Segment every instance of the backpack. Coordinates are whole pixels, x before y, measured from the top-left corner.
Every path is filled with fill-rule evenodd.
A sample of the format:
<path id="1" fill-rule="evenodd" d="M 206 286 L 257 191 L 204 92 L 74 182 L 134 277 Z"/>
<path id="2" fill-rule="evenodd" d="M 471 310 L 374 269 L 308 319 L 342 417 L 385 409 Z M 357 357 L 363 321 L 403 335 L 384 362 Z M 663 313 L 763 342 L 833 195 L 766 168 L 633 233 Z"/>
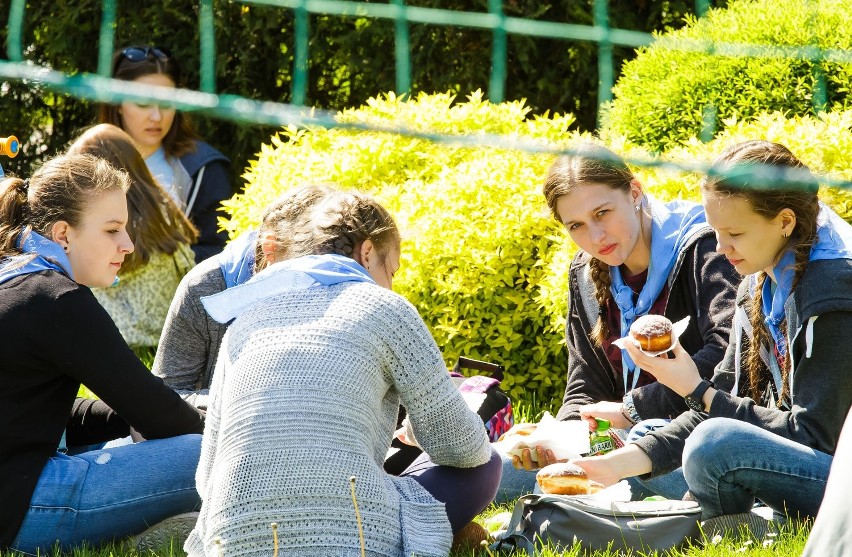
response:
<path id="1" fill-rule="evenodd" d="M 570 550 L 577 541 L 585 552 L 631 550 L 638 552 L 662 551 L 681 547 L 689 541 L 699 539 L 701 508 L 696 502 L 679 500 L 615 502 L 609 503 L 594 502 L 594 497 L 532 494 L 520 498 L 516 503 L 507 529 L 491 547 L 495 550 L 520 550 L 532 554 L 543 545 L 558 551 Z"/>
<path id="2" fill-rule="evenodd" d="M 490 441 L 494 442 L 514 425 L 514 420 L 512 404 L 510 398 L 503 391 L 499 389 L 499 385 L 503 378 L 504 369 L 501 365 L 464 357 L 460 357 L 451 373 L 458 388 L 470 407 L 483 419 Z M 480 375 L 465 378 L 460 372 L 463 368 L 486 372 L 490 376 Z"/>
<path id="3" fill-rule="evenodd" d="M 499 387 L 505 369 L 501 365 L 483 361 L 460 357 L 450 373 L 454 383 L 468 404 L 482 419 L 490 440 L 495 441 L 514 424 L 511 400 Z M 383 465 L 385 472 L 394 475 L 399 475 L 423 452 L 417 447 L 409 446 L 394 438 Z M 489 374 L 465 377 L 459 372 L 463 369 L 471 369 Z M 401 426 L 405 413 L 404 408 L 400 407 L 397 427 Z"/>

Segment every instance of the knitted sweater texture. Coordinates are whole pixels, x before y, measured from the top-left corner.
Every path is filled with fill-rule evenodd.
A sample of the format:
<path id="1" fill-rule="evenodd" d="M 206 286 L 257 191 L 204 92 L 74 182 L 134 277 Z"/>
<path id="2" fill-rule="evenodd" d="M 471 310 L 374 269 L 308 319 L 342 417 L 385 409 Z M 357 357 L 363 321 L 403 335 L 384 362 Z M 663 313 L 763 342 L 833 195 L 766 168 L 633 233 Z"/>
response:
<path id="1" fill-rule="evenodd" d="M 470 468 L 487 462 L 491 452 L 481 420 L 470 411 L 452 383 L 438 349 L 415 309 L 399 295 L 370 283 L 347 283 L 279 294 L 253 306 L 234 321 L 224 339 L 213 378 L 200 463 L 196 478 L 203 504 L 198 523 L 184 547 L 191 557 L 219 555 L 213 539 L 220 538 L 223 556 L 270 556 L 273 546 L 271 523 L 276 522 L 281 553 L 292 556 L 360 555 L 360 544 L 349 479 L 353 475 L 367 556 L 447 556 L 452 536 L 443 505 L 411 478 L 388 476 L 381 467 L 395 427 L 399 403 L 405 405 L 418 442 L 437 464 Z"/>

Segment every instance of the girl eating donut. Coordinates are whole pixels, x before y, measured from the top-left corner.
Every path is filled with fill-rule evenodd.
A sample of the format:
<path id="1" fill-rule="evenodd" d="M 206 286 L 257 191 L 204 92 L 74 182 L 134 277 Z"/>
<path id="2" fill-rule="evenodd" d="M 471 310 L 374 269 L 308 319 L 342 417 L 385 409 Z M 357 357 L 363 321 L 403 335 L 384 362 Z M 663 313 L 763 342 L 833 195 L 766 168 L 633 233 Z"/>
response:
<path id="1" fill-rule="evenodd" d="M 717 160 L 701 185 L 708 221 L 715 230 L 718 250 L 745 278 L 738 290 L 734 323 L 727 352 L 710 382 L 702 378 L 696 363 L 684 348 L 674 348 L 673 358 L 649 357 L 631 345 L 626 349 L 635 363 L 688 402 L 691 410 L 626 447 L 603 456 L 575 460 L 593 479 L 607 485 L 629 476 L 651 477 L 670 472 L 683 478 L 693 498 L 701 504 L 704 519 L 720 517 L 719 524 L 735 524 L 740 518 L 752 523 L 750 510 L 756 498 L 779 513 L 813 517 L 820 506 L 838 438 L 852 399 L 852 358 L 847 352 L 847 333 L 852 325 L 852 227 L 818 200 L 816 182 L 808 170 L 785 146 L 765 141 L 749 141 L 729 147 Z M 797 180 L 793 183 L 776 178 L 782 175 Z M 768 170 L 771 188 L 765 187 Z"/>
<path id="2" fill-rule="evenodd" d="M 615 428 L 628 429 L 640 421 L 656 418 L 672 419 L 688 409 L 681 397 L 655 378 L 612 342 L 627 335 L 634 320 L 646 314 L 663 314 L 673 322 L 689 316 L 689 325 L 678 341 L 693 360 L 701 376 L 708 379 L 725 352 L 739 276 L 722 255 L 715 252 L 715 241 L 700 204 L 682 201 L 660 202 L 650 196 L 620 157 L 603 147 L 589 143 L 578 146 L 574 155 L 559 157 L 549 170 L 543 192 L 552 213 L 580 249 L 570 265 L 566 342 L 568 350 L 568 380 L 558 420 L 585 419 L 594 430 L 596 417 L 609 420 Z M 539 448 L 511 460 L 504 458 L 504 474 L 497 500 L 505 501 L 533 490 L 535 477 L 529 471 L 554 462 L 553 455 Z"/>

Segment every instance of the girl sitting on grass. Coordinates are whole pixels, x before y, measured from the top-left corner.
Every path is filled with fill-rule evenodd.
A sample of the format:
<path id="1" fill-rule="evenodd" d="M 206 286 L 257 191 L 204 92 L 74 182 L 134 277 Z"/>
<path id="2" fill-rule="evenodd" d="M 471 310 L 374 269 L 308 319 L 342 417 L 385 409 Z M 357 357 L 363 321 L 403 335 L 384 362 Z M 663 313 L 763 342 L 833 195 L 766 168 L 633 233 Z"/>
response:
<path id="1" fill-rule="evenodd" d="M 103 160 L 87 155 L 68 155 L 51 159 L 27 181 L 9 177 L 0 183 L 0 347 L 0 478 L 0 549 L 10 548 L 30 553 L 47 552 L 57 543 L 64 550 L 86 543 L 95 544 L 140 532 L 152 523 L 195 508 L 200 503 L 194 485 L 204 417 L 148 371 L 124 341 L 110 317 L 94 297 L 89 288 L 110 286 L 133 245 L 126 230 L 128 176 Z M 99 443 L 128 435 L 131 426 L 151 441 L 68 456 L 65 447 Z M 82 382 L 102 400 L 74 399 Z"/>
<path id="2" fill-rule="evenodd" d="M 246 283 L 205 299 L 205 307 L 220 323 L 232 321 L 222 343 L 210 391 L 208 414 L 197 480 L 203 504 L 199 519 L 184 548 L 192 556 L 269 556 L 273 547 L 272 523 L 276 523 L 279 548 L 285 555 L 357 555 L 362 550 L 373 556 L 447 556 L 454 535 L 466 532 L 472 519 L 490 503 L 500 479 L 500 460 L 490 447 L 482 420 L 469 409 L 451 380 L 439 350 L 415 308 L 390 289 L 400 262 L 400 237 L 393 219 L 377 202 L 362 194 L 338 192 L 325 197 L 277 239 L 280 259 Z M 407 409 L 411 427 L 407 432 L 426 452 L 398 477 L 383 472 L 383 461 L 394 432 L 400 403 Z"/>
<path id="3" fill-rule="evenodd" d="M 134 245 L 134 251 L 127 256 L 119 273 L 120 281 L 115 287 L 93 289 L 93 293 L 115 322 L 128 344 L 133 347 L 156 347 L 165 321 L 170 302 L 181 279 L 195 264 L 191 245 L 196 241 L 198 233 L 176 204 L 153 178 L 130 136 L 119 128 L 109 124 L 100 124 L 86 131 L 69 147 L 68 154 L 85 153 L 105 159 L 116 168 L 126 171 L 131 181 L 127 194 L 129 218 L 127 229 Z"/>
<path id="4" fill-rule="evenodd" d="M 542 191 L 553 216 L 562 224 L 580 249 L 571 263 L 569 273 L 569 303 L 566 331 L 568 354 L 568 373 L 563 402 L 557 416 L 558 420 L 585 419 L 593 430 L 596 417 L 608 419 L 614 427 L 627 430 L 642 420 L 644 428 L 675 417 L 687 409 L 684 400 L 612 342 L 626 335 L 634 320 L 645 314 L 663 314 L 675 322 L 688 317 L 689 325 L 679 340 L 703 377 L 709 378 L 724 355 L 732 317 L 736 287 L 741 278 L 715 249 L 715 241 L 700 204 L 681 201 L 662 203 L 649 196 L 620 156 L 597 144 L 579 144 L 573 155 L 558 158 L 550 168 Z M 536 475 L 528 471 L 552 462 L 552 456 L 539 448 L 535 464 L 527 448 L 521 458 L 504 458 L 504 474 L 498 498 L 501 503 L 534 490 Z M 680 498 L 686 490 L 683 484 L 657 484 L 652 492 Z"/>
<path id="5" fill-rule="evenodd" d="M 818 200 L 816 181 L 805 166 L 784 146 L 766 141 L 749 141 L 729 147 L 717 160 L 701 186 L 709 224 L 715 229 L 718 249 L 745 278 L 738 291 L 734 324 L 728 349 L 711 382 L 701 378 L 694 362 L 681 346 L 674 349 L 672 358 L 647 356 L 629 342 L 627 349 L 634 361 L 695 407 L 665 426 L 608 455 L 575 460 L 593 479 L 608 485 L 630 476 L 681 475 L 694 499 L 701 504 L 704 519 L 715 519 L 714 526 L 733 526 L 741 519 L 753 524 L 751 509 L 756 498 L 778 513 L 807 517 L 816 515 L 822 500 L 833 454 L 852 398 L 852 357 L 847 336 L 852 327 L 852 227 Z M 780 177 L 794 178 L 796 183 L 782 182 Z M 773 171 L 768 179 L 759 176 Z"/>

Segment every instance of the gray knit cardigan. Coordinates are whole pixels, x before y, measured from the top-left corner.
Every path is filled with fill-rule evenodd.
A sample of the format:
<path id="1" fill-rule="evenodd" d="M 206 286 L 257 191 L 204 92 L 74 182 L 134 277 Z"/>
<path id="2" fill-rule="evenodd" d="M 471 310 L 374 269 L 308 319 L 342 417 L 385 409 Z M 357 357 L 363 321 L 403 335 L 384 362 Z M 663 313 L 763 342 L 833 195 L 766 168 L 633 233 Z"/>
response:
<path id="1" fill-rule="evenodd" d="M 471 412 L 453 385 L 438 348 L 414 307 L 399 295 L 370 283 L 346 283 L 279 294 L 250 307 L 231 324 L 223 342 L 212 382 L 201 457 L 196 479 L 203 503 L 198 523 L 184 546 L 190 557 L 220 555 L 214 540 L 220 538 L 222 556 L 270 556 L 274 550 L 271 523 L 276 523 L 281 554 L 291 556 L 360 555 L 359 534 L 348 478 L 356 476 L 356 492 L 367 556 L 447 556 L 453 538 L 444 507 L 413 479 L 390 476 L 383 471 L 382 464 L 396 425 L 399 404 L 405 405 L 418 442 L 437 464 L 468 468 L 486 463 L 491 451 L 481 420 Z"/>

